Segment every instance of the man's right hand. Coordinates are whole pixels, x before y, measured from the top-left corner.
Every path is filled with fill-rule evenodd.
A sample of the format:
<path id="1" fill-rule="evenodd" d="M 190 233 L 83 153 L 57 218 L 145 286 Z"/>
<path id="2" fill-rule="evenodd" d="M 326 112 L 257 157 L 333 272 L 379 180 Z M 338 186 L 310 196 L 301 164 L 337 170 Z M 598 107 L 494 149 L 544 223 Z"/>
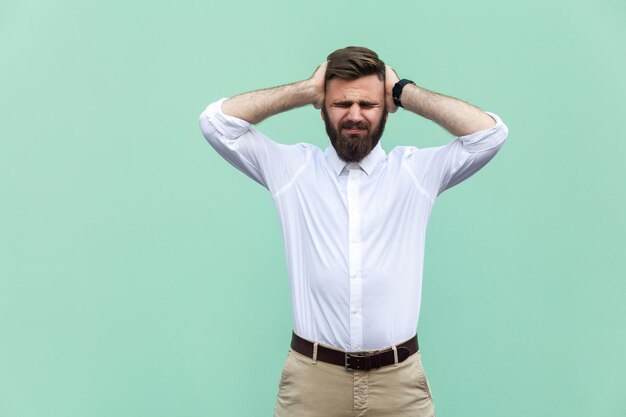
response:
<path id="1" fill-rule="evenodd" d="M 321 109 L 324 104 L 325 96 L 325 77 L 328 61 L 325 61 L 319 66 L 309 80 L 315 90 L 316 94 L 316 98 L 313 105 L 316 109 Z"/>

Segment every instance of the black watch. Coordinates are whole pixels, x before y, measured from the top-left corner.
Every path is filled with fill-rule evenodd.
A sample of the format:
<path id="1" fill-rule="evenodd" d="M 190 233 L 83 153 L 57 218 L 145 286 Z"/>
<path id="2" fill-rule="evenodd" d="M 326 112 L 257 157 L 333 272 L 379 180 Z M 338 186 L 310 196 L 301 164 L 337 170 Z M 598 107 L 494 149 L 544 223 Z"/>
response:
<path id="1" fill-rule="evenodd" d="M 397 82 L 394 86 L 392 90 L 392 97 L 395 105 L 399 107 L 403 107 L 400 100 L 400 96 L 404 87 L 408 84 L 414 84 L 415 86 L 415 82 L 412 81 L 407 79 L 402 79 Z"/>

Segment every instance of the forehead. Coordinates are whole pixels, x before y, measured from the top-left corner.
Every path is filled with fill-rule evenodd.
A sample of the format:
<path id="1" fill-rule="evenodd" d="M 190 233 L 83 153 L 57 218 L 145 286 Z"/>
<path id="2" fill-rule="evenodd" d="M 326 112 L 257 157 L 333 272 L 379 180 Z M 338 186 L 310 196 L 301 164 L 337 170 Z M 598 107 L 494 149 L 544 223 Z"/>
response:
<path id="1" fill-rule="evenodd" d="M 331 102 L 341 100 L 380 100 L 384 99 L 384 85 L 383 81 L 379 79 L 377 75 L 373 74 L 353 80 L 346 80 L 335 78 L 328 81 L 326 87 L 326 100 Z"/>

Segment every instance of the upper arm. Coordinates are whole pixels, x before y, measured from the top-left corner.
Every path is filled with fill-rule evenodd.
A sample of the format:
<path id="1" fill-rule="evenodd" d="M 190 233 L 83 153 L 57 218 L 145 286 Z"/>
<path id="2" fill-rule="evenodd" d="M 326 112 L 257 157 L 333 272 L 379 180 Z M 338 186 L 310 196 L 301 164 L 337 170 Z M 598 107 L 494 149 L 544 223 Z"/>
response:
<path id="1" fill-rule="evenodd" d="M 200 116 L 199 121 L 200 128 L 205 138 L 220 155 L 236 168 L 269 190 L 274 192 L 288 182 L 296 170 L 303 165 L 307 158 L 308 149 L 301 145 L 284 145 L 275 142 L 262 133 L 252 128 L 249 123 L 231 116 L 224 115 L 219 109 L 220 102 L 211 104 Z"/>
<path id="2" fill-rule="evenodd" d="M 458 137 L 446 145 L 417 150 L 408 157 L 409 164 L 425 187 L 432 195 L 437 195 L 467 179 L 478 171 L 488 163 L 502 147 L 509 131 L 496 114 L 489 113 L 496 121 L 496 125 L 491 128 L 468 135 Z"/>

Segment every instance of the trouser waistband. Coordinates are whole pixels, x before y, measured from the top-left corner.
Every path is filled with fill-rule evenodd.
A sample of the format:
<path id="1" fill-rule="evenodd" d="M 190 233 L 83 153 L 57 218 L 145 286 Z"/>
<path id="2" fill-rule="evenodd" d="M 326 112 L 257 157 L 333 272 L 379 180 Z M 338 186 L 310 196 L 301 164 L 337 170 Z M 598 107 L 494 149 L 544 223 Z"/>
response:
<path id="1" fill-rule="evenodd" d="M 357 370 L 366 371 L 402 362 L 419 350 L 417 335 L 402 343 L 391 347 L 375 351 L 355 352 L 346 352 L 326 347 L 302 338 L 293 332 L 292 335 L 291 348 L 297 352 L 316 360 L 345 367 L 348 370 L 353 371 Z"/>

